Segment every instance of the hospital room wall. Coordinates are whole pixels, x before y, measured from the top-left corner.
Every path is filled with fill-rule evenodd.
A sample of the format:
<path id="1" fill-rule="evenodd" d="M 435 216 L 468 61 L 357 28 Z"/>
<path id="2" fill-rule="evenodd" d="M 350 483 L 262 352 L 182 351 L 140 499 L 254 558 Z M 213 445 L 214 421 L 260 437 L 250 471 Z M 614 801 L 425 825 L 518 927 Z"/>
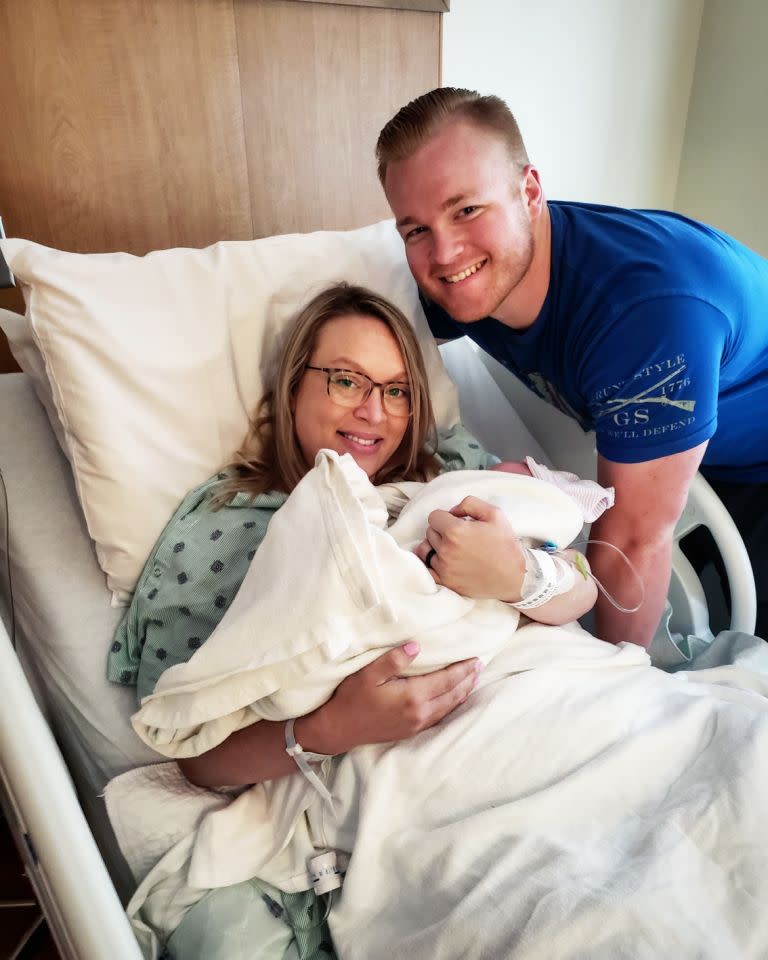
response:
<path id="1" fill-rule="evenodd" d="M 768 194 L 765 172 L 768 167 L 768 126 L 765 103 L 768 92 L 768 60 L 765 49 L 768 36 L 768 4 L 763 0 L 706 0 L 674 209 L 708 222 L 731 233 L 764 256 L 768 256 Z"/>
<path id="2" fill-rule="evenodd" d="M 453 0 L 450 13 L 443 17 L 443 82 L 498 94 L 508 102 L 520 124 L 531 161 L 540 169 L 547 197 L 631 206 L 673 207 L 704 1 L 700 0 L 558 0 Z"/>

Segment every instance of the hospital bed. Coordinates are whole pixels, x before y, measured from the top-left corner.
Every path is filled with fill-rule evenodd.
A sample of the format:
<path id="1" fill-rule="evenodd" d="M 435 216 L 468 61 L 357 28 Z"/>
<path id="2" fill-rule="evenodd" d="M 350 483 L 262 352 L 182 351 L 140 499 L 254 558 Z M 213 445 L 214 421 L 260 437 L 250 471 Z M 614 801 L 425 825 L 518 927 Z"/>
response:
<path id="1" fill-rule="evenodd" d="M 123 608 L 113 606 L 88 532 L 72 470 L 56 438 L 36 387 L 45 373 L 39 358 L 22 346 L 24 319 L 5 311 L 0 318 L 25 372 L 0 376 L 0 685 L 0 768 L 4 809 L 15 835 L 27 869 L 62 956 L 70 960 L 136 960 L 141 956 L 122 907 L 134 883 L 110 831 L 101 797 L 106 782 L 121 771 L 158 759 L 133 734 L 128 718 L 135 709 L 134 689 L 109 684 L 104 677 L 106 653 Z M 541 461 L 588 475 L 594 471 L 592 438 L 576 434 L 568 421 L 516 387 L 509 374 L 462 340 L 441 347 L 443 363 L 458 389 L 462 419 L 484 444 L 505 459 L 518 459 L 528 454 Z M 678 539 L 700 523 L 709 527 L 724 557 L 733 601 L 732 628 L 750 633 L 754 627 L 754 587 L 745 549 L 726 511 L 703 479 L 698 476 L 677 531 Z M 701 633 L 707 626 L 706 602 L 701 585 L 677 547 L 671 596 L 675 612 L 674 627 L 684 633 Z M 407 283 L 405 263 L 398 267 Z"/>

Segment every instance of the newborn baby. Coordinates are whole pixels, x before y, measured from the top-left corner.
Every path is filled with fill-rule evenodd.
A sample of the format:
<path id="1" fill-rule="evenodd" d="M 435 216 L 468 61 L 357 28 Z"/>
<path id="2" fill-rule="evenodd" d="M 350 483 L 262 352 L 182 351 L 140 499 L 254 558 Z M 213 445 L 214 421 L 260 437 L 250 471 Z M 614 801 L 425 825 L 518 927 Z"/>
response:
<path id="1" fill-rule="evenodd" d="M 574 566 L 587 578 L 589 569 L 583 554 L 575 550 L 563 550 L 577 535 L 552 526 L 552 510 L 544 505 L 550 495 L 543 492 L 557 487 L 579 511 L 579 527 L 598 518 L 613 502 L 613 490 L 563 471 L 553 471 L 529 457 L 525 462 L 499 463 L 492 472 L 467 471 L 445 474 L 428 484 L 390 484 L 378 489 L 385 499 L 391 516 L 411 516 L 411 526 L 406 534 L 398 523 L 389 529 L 401 545 L 412 550 L 428 567 L 436 583 L 447 586 L 465 595 L 503 597 L 514 603 L 522 610 L 532 609 L 571 589 L 574 583 Z M 486 521 L 487 527 L 468 533 L 457 523 L 457 519 Z M 524 563 L 526 574 L 521 593 L 510 594 L 511 584 L 519 585 Z M 421 519 L 417 522 L 405 504 L 419 505 Z M 497 476 L 499 472 L 517 475 L 507 483 Z"/>

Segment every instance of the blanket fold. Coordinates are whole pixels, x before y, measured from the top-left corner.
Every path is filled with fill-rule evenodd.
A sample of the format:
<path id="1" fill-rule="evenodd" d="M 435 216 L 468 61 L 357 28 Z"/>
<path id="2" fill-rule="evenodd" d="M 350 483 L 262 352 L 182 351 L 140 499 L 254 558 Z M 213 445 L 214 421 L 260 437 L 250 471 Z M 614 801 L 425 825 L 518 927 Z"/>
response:
<path id="1" fill-rule="evenodd" d="M 340 681 L 396 645 L 416 638 L 422 651 L 410 670 L 420 674 L 475 655 L 487 663 L 510 641 L 519 623 L 520 613 L 501 601 L 468 599 L 435 584 L 425 567 L 410 550 L 423 538 L 431 510 L 450 508 L 470 493 L 501 504 L 521 538 L 567 544 L 582 529 L 582 514 L 571 498 L 550 484 L 525 476 L 479 471 L 447 473 L 427 484 L 409 485 L 410 500 L 388 530 L 386 499 L 349 455 L 320 451 L 315 468 L 305 476 L 274 519 L 229 610 L 213 634 L 188 662 L 168 669 L 133 720 L 135 730 L 152 748 L 169 757 L 197 755 L 221 742 L 234 731 L 259 719 L 279 720 L 306 714 L 326 701 Z"/>

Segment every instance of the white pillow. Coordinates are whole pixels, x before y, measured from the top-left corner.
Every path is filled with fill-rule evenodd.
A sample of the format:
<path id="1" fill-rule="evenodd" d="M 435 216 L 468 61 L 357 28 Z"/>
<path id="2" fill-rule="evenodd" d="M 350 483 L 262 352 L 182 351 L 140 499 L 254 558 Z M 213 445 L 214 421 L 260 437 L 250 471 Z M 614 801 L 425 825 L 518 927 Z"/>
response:
<path id="1" fill-rule="evenodd" d="M 203 249 L 169 249 L 138 257 L 124 253 L 72 255 L 21 239 L 0 240 L 0 246 L 26 301 L 26 324 L 4 324 L 15 358 L 32 379 L 71 465 L 87 525 L 115 602 L 127 601 L 153 544 L 184 494 L 226 462 L 245 435 L 248 419 L 278 361 L 288 322 L 315 293 L 340 279 L 365 285 L 394 301 L 414 323 L 425 354 L 438 425 L 447 427 L 458 421 L 458 400 L 429 332 L 393 221 L 384 221 L 359 230 L 280 236 L 251 241 L 224 241 Z"/>

